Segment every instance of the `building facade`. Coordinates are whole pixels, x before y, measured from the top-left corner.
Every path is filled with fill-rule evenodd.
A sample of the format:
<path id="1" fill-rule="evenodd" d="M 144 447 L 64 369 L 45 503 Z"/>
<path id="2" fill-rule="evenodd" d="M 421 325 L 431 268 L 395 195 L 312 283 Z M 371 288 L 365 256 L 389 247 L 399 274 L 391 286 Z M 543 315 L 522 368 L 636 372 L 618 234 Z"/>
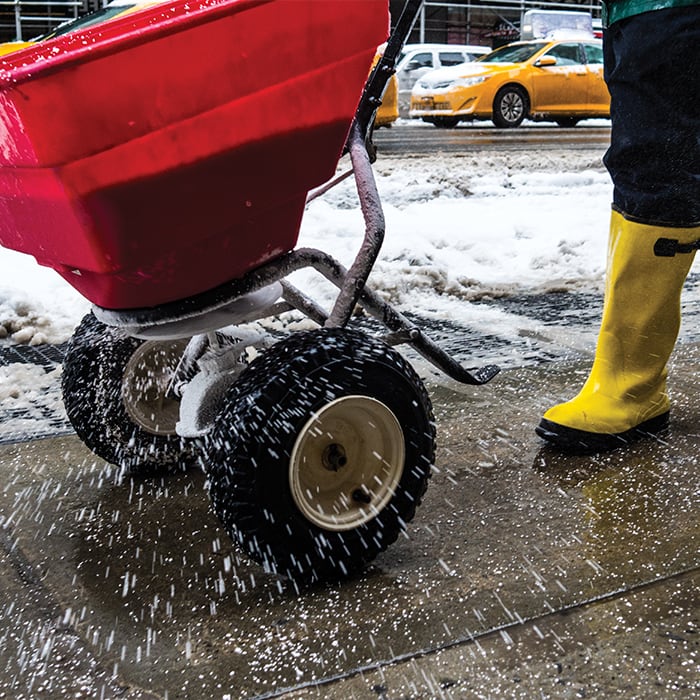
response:
<path id="1" fill-rule="evenodd" d="M 531 0 L 426 0 L 423 4 L 407 43 L 436 43 L 481 45 L 493 48 L 518 38 L 521 18 L 526 11 L 535 9 L 556 10 L 578 10 L 590 12 L 594 19 L 600 18 L 600 0 L 563 0 L 535 2 Z M 404 0 L 390 0 L 392 22 L 396 22 L 405 4 Z"/>
<path id="2" fill-rule="evenodd" d="M 517 38 L 521 16 L 527 9 L 579 9 L 592 12 L 593 17 L 600 17 L 600 4 L 598 0 L 544 0 L 537 2 L 530 0 L 425 0 L 409 38 L 409 43 L 436 43 L 475 44 L 494 47 Z M 108 0 L 48 0 L 44 3 L 39 0 L 0 0 L 0 41 L 27 40 L 49 31 L 69 19 L 83 15 L 107 4 Z M 406 0 L 389 0 L 393 22 L 398 17 Z"/>

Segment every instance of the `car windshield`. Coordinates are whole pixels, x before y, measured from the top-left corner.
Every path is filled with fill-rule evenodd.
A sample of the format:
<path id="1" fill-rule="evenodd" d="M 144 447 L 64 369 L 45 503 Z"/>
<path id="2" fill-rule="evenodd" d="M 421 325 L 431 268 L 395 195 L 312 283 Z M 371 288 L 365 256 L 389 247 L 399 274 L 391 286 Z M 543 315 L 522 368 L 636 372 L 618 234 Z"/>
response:
<path id="1" fill-rule="evenodd" d="M 79 29 L 83 29 L 97 23 L 105 21 L 123 12 L 132 6 L 125 4 L 118 4 L 104 7 L 96 11 L 65 23 L 48 33 L 34 38 L 33 41 L 40 41 L 53 38 Z"/>
<path id="2" fill-rule="evenodd" d="M 476 62 L 491 63 L 521 63 L 529 59 L 547 45 L 547 42 L 532 42 L 534 43 L 508 45 L 495 50 L 490 53 L 478 58 Z"/>

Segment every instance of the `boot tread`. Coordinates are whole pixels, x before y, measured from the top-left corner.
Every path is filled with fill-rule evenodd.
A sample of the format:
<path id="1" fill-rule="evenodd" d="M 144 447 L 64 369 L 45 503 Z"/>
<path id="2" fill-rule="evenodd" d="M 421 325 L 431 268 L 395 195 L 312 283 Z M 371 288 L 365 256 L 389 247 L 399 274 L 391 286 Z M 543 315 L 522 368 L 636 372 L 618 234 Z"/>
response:
<path id="1" fill-rule="evenodd" d="M 610 451 L 627 445 L 642 439 L 657 436 L 668 429 L 670 412 L 667 411 L 640 424 L 626 431 L 618 433 L 596 433 L 568 427 L 543 418 L 535 429 L 537 435 L 561 450 L 573 454 L 591 454 Z"/>

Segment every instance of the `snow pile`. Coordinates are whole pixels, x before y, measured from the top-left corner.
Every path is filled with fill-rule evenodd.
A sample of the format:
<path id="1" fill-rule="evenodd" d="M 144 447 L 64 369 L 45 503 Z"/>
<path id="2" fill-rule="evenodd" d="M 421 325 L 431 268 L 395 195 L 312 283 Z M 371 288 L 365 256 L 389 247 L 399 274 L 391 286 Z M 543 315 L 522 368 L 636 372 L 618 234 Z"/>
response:
<path id="1" fill-rule="evenodd" d="M 517 153 L 494 156 L 438 156 L 423 158 L 380 158 L 374 166 L 387 224 L 385 242 L 370 279 L 371 286 L 399 308 L 428 313 L 454 313 L 459 302 L 519 292 L 584 287 L 601 284 L 612 186 L 599 158 L 589 152 L 550 152 L 536 155 Z M 0 336 L 16 343 L 36 344 L 65 342 L 90 305 L 52 270 L 40 267 L 31 257 L 0 248 Z M 298 245 L 321 248 L 349 266 L 361 244 L 364 228 L 353 180 L 349 179 L 309 205 L 303 222 Z M 331 304 L 337 291 L 312 270 L 296 273 L 291 280 L 322 304 Z"/>
<path id="2" fill-rule="evenodd" d="M 370 285 L 396 306 L 421 311 L 443 307 L 453 313 L 455 300 L 473 300 L 525 291 L 539 292 L 600 286 L 604 269 L 611 194 L 610 178 L 600 165 L 588 157 L 578 163 L 580 170 L 553 172 L 552 163 L 562 165 L 554 155 L 537 161 L 520 156 L 506 160 L 494 158 L 478 162 L 468 158 L 397 160 L 389 164 L 378 162 L 375 171 L 385 213 L 387 233 L 382 251 L 370 277 Z M 311 204 L 304 219 L 299 244 L 329 251 L 349 266 L 363 237 L 364 223 L 358 213 L 353 181 L 348 181 Z M 313 272 L 305 271 L 291 277 L 299 287 L 328 303 L 336 292 Z"/>
<path id="3" fill-rule="evenodd" d="M 12 342 L 33 345 L 63 342 L 69 338 L 80 319 L 89 311 L 90 305 L 53 270 L 39 266 L 31 256 L 0 248 L 0 269 L 2 273 L 0 284 L 0 338 L 9 338 Z"/>

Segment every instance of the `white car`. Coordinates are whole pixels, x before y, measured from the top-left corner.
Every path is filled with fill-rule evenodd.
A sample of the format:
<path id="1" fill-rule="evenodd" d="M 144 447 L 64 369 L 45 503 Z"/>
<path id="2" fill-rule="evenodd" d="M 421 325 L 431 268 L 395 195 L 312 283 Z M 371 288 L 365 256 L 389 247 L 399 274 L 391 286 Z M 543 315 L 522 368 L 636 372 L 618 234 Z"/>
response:
<path id="1" fill-rule="evenodd" d="M 490 47 L 474 45 L 440 44 L 429 44 L 406 44 L 403 49 L 397 61 L 396 71 L 399 89 L 399 111 L 402 116 L 406 116 L 409 108 L 411 92 L 416 82 L 427 72 L 434 69 L 461 64 L 475 59 L 490 52 Z"/>

